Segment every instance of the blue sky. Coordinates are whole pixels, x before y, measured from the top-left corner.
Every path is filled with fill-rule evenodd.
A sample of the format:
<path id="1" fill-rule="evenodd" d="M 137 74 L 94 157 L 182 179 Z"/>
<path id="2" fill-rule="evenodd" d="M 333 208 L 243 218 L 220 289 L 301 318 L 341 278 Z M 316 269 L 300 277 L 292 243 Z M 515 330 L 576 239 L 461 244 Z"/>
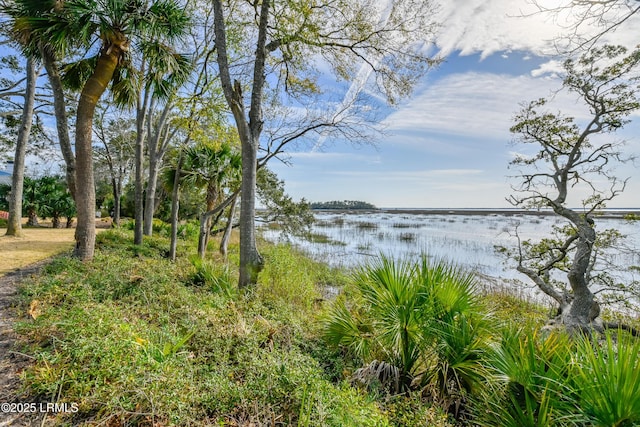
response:
<path id="1" fill-rule="evenodd" d="M 303 198 L 313 201 L 338 200 L 364 200 L 382 207 L 484 208 L 510 206 L 505 199 L 511 193 L 510 184 L 517 183 L 507 165 L 518 147 L 513 145 L 509 128 L 521 102 L 548 96 L 562 84 L 556 73 L 560 63 L 552 55 L 554 38 L 562 33 L 566 16 L 555 21 L 540 14 L 524 17 L 532 6 L 525 0 L 452 0 L 441 4 L 440 18 L 444 24 L 436 40 L 437 48 L 447 60 L 422 80 L 410 99 L 405 100 L 385 117 L 387 134 L 374 145 L 354 145 L 327 139 L 318 151 L 308 147 L 291 153 L 290 166 L 275 162 L 270 165 L 286 183 L 286 189 L 296 199 Z M 611 203 L 609 207 L 640 207 L 640 168 L 630 164 L 618 168 L 618 176 L 632 178 L 623 195 Z M 640 42 L 637 30 L 640 26 L 640 16 L 607 38 L 607 42 L 631 46 Z M 627 139 L 627 152 L 640 154 L 640 114 L 635 114 L 633 123 L 614 138 Z M 585 116 L 581 106 L 568 96 L 556 96 L 554 107 L 579 118 Z"/>

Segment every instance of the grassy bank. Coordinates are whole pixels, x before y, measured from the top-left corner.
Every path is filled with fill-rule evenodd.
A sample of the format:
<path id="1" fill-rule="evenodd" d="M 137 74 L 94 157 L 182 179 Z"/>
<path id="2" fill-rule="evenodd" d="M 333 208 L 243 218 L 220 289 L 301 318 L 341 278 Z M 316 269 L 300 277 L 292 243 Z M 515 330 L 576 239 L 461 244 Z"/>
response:
<path id="1" fill-rule="evenodd" d="M 189 261 L 191 249 L 183 245 L 178 263 L 172 264 L 161 256 L 169 243 L 163 238 L 148 238 L 142 247 L 132 246 L 130 231 L 112 230 L 99 234 L 95 261 L 85 264 L 64 256 L 56 259 L 38 279 L 24 284 L 21 293 L 23 308 L 30 315 L 16 326 L 28 353 L 37 359 L 35 365 L 23 374 L 25 394 L 40 401 L 77 403 L 79 412 L 50 416 L 47 424 L 128 425 L 243 425 L 255 424 L 360 426 L 397 424 L 409 414 L 430 423 L 438 417 L 425 408 L 416 411 L 412 400 L 382 402 L 344 382 L 345 375 L 354 368 L 337 350 L 330 349 L 319 339 L 318 319 L 324 311 L 323 286 L 341 284 L 342 275 L 312 261 L 283 246 L 264 247 L 267 266 L 256 289 L 241 293 L 235 290 L 235 247 L 228 264 L 220 259 L 202 264 Z"/>
<path id="2" fill-rule="evenodd" d="M 22 341 L 21 351 L 34 357 L 35 363 L 23 373 L 24 398 L 39 402 L 66 403 L 77 407 L 77 412 L 49 414 L 45 425 L 170 426 L 230 425 L 365 426 L 451 426 L 478 425 L 539 426 L 632 425 L 640 420 L 640 341 L 620 333 L 599 342 L 541 330 L 549 311 L 506 294 L 479 294 L 472 278 L 454 266 L 433 264 L 426 258 L 401 262 L 389 258 L 351 275 L 310 260 L 288 246 L 261 245 L 266 264 L 257 287 L 242 292 L 236 288 L 237 246 L 232 246 L 227 261 L 211 254 L 206 262 L 194 258 L 195 242 L 181 241 L 177 263 L 164 259 L 169 242 L 163 237 L 146 238 L 142 246 L 133 246 L 131 231 L 116 229 L 99 234 L 95 260 L 86 264 L 64 256 L 56 258 L 39 277 L 24 283 L 20 296 L 25 317 L 16 327 Z M 337 289 L 345 290 L 335 302 L 323 296 Z"/>

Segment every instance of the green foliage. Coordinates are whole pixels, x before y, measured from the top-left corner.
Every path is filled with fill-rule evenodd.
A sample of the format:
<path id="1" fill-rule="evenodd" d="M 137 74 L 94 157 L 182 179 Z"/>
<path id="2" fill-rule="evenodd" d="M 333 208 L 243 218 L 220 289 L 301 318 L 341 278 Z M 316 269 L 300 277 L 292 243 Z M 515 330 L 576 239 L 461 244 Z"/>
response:
<path id="1" fill-rule="evenodd" d="M 367 364 L 356 376 L 366 382 L 383 379 L 382 385 L 396 392 L 417 386 L 426 387 L 441 399 L 455 395 L 458 402 L 462 395 L 479 387 L 485 374 L 481 363 L 488 342 L 483 309 L 475 290 L 475 284 L 472 276 L 445 262 L 432 262 L 424 255 L 419 262 L 399 261 L 382 256 L 378 260 L 357 271 L 350 307 L 344 299 L 338 299 L 328 314 L 324 326 L 326 339 L 332 344 L 346 347 Z"/>
<path id="2" fill-rule="evenodd" d="M 315 301 L 303 300 L 315 283 L 326 283 L 330 273 L 310 261 L 298 264 L 302 257 L 286 248 L 264 247 L 264 253 L 275 267 L 268 282 L 249 293 L 225 295 L 213 286 L 193 286 L 188 283 L 199 271 L 218 282 L 235 283 L 225 265 L 208 260 L 198 269 L 183 257 L 172 263 L 162 257 L 161 249 L 169 244 L 165 237 L 146 238 L 136 257 L 132 256 L 131 231 L 119 228 L 99 233 L 96 258 L 88 263 L 61 256 L 48 266 L 40 277 L 28 280 L 20 290 L 25 312 L 31 305 L 34 319 L 22 321 L 16 328 L 27 344 L 22 350 L 36 358 L 34 365 L 25 371 L 25 392 L 45 400 L 79 403 L 78 414 L 62 414 L 48 420 L 52 425 L 116 422 L 129 425 L 145 425 L 150 422 L 166 425 L 226 425 L 237 423 L 344 426 L 388 426 L 387 417 L 371 398 L 345 384 L 331 382 L 323 367 L 338 355 L 321 348 L 313 326 L 316 322 Z M 234 259 L 238 247 L 231 247 L 230 258 Z"/>
<path id="3" fill-rule="evenodd" d="M 385 411 L 393 425 L 400 426 L 418 426 L 441 427 L 447 427 L 457 425 L 447 414 L 443 412 L 441 408 L 434 404 L 428 404 L 417 393 L 407 396 L 400 395 L 391 397 L 385 404 Z"/>
<path id="4" fill-rule="evenodd" d="M 555 332 L 544 335 L 530 330 L 511 328 L 503 331 L 501 343 L 495 349 L 488 360 L 494 373 L 494 380 L 485 392 L 475 396 L 476 401 L 474 422 L 481 426 L 549 426 L 590 425 L 623 426 L 637 425 L 640 419 L 639 379 L 637 356 L 640 350 L 640 340 L 620 331 L 613 335 L 608 333 L 603 342 L 584 336 L 571 338 L 567 335 Z"/>
<path id="5" fill-rule="evenodd" d="M 531 426 L 568 425 L 576 421 L 574 403 L 566 385 L 572 360 L 573 347 L 567 335 L 551 334 L 545 337 L 539 337 L 536 333 L 511 327 L 503 331 L 500 344 L 496 346 L 489 359 L 489 363 L 497 379 L 485 393 L 476 396 L 477 424 L 484 426 L 504 425 L 509 426 Z"/>
<path id="6" fill-rule="evenodd" d="M 261 221 L 272 224 L 277 224 L 285 235 L 299 235 L 308 233 L 314 218 L 308 202 L 303 199 L 296 203 L 285 191 L 284 182 L 279 179 L 275 173 L 265 167 L 260 169 L 257 176 L 257 196 L 261 203 L 266 208 L 259 214 Z"/>
<path id="7" fill-rule="evenodd" d="M 290 302 L 297 307 L 303 307 L 307 310 L 312 310 L 316 301 L 320 298 L 319 287 L 321 279 L 325 277 L 325 272 L 329 268 L 311 260 L 289 245 L 277 245 L 263 255 L 267 261 L 259 282 L 257 290 L 257 295 L 263 303 L 282 305 Z"/>
<path id="8" fill-rule="evenodd" d="M 577 397 L 581 414 L 589 425 L 616 426 L 631 426 L 640 424 L 640 363 L 638 359 L 640 352 L 640 340 L 625 334 L 620 330 L 615 337 L 607 335 L 605 343 L 595 343 L 586 339 L 581 340 L 578 345 L 578 355 L 572 367 L 572 380 L 573 390 Z"/>
<path id="9" fill-rule="evenodd" d="M 8 197 L 11 190 L 11 186 L 7 184 L 0 184 L 0 210 L 7 211 L 9 210 L 9 206 Z"/>
<path id="10" fill-rule="evenodd" d="M 52 218 L 54 228 L 59 226 L 61 217 L 72 218 L 75 214 L 75 204 L 67 188 L 66 182 L 63 177 L 55 176 L 43 176 L 39 178 L 33 178 L 25 177 L 24 183 L 23 200 L 23 213 L 30 217 L 30 225 L 36 225 L 37 217 L 48 217 Z"/>
<path id="11" fill-rule="evenodd" d="M 262 251 L 268 262 L 257 288 L 238 292 L 231 264 L 181 256 L 174 264 L 163 258 L 167 238 L 151 236 L 138 247 L 131 244 L 131 232 L 121 227 L 100 233 L 93 263 L 59 256 L 38 277 L 27 280 L 20 291 L 23 311 L 32 315 L 15 327 L 25 343 L 21 351 L 34 356 L 35 364 L 24 372 L 25 392 L 40 399 L 79 403 L 80 412 L 49 419 L 55 425 L 118 422 L 132 425 L 153 422 L 173 425 L 233 424 L 237 422 L 317 426 L 454 426 L 446 412 L 472 416 L 468 424 L 486 426 L 637 425 L 640 417 L 639 365 L 640 341 L 621 332 L 603 342 L 513 327 L 504 329 L 496 322 L 491 329 L 473 279 L 449 264 L 428 261 L 404 262 L 383 258 L 350 277 L 308 259 L 288 246 L 265 246 Z M 384 394 L 382 373 L 395 375 L 399 382 L 402 361 L 413 363 L 407 387 L 416 391 L 392 396 Z M 364 362 L 369 371 L 358 370 L 364 380 L 368 372 L 371 394 L 340 381 Z M 322 309 L 322 289 L 346 286 L 345 292 L 326 310 Z M 531 308 L 514 303 L 503 315 L 523 319 Z M 323 343 L 322 334 L 360 355 L 360 360 Z M 229 251 L 229 262 L 237 262 L 237 245 Z"/>
<path id="12" fill-rule="evenodd" d="M 625 220 L 630 221 L 639 221 L 640 219 L 640 215 L 633 213 L 629 213 L 624 216 L 624 218 Z"/>
<path id="13" fill-rule="evenodd" d="M 230 298 L 236 294 L 237 289 L 235 285 L 235 281 L 233 276 L 230 272 L 228 266 L 224 266 L 205 260 L 199 257 L 196 256 L 189 258 L 196 271 L 191 276 L 189 282 L 194 285 L 201 286 L 205 286 L 214 292 L 221 294 Z"/>

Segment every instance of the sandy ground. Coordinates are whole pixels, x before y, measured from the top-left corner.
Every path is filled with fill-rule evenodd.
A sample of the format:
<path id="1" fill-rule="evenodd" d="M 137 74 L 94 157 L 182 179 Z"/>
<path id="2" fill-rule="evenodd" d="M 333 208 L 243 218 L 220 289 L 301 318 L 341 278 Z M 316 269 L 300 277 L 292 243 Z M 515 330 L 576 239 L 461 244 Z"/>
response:
<path id="1" fill-rule="evenodd" d="M 0 277 L 10 272 L 48 258 L 63 252 L 72 250 L 74 245 L 74 238 L 75 228 L 61 228 L 57 229 L 51 228 L 50 222 L 41 221 L 41 227 L 23 227 L 24 236 L 20 237 L 6 236 L 6 228 L 0 228 Z M 111 227 L 110 219 L 96 219 L 96 228 L 98 232 Z M 22 223 L 26 223 L 26 217 Z"/>
<path id="2" fill-rule="evenodd" d="M 0 277 L 19 268 L 29 265 L 52 256 L 72 249 L 74 242 L 74 235 L 75 229 L 56 229 L 55 228 L 25 228 L 23 237 L 6 236 L 6 229 L 0 228 Z"/>

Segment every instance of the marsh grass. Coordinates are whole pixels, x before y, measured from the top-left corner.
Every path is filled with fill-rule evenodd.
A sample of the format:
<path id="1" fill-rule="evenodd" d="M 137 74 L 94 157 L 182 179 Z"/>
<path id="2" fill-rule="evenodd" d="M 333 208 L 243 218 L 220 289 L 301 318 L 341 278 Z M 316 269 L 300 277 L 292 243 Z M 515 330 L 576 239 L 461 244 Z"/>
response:
<path id="1" fill-rule="evenodd" d="M 356 229 L 360 230 L 373 231 L 377 230 L 379 226 L 379 224 L 375 222 L 369 221 L 358 221 L 354 223 Z"/>

